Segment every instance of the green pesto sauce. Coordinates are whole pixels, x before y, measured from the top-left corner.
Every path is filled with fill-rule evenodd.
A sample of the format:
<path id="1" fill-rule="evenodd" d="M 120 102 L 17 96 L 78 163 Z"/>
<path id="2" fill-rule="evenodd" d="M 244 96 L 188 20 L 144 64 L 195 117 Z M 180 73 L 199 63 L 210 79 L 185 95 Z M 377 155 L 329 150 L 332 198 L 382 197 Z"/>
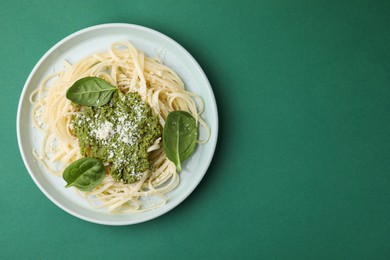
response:
<path id="1" fill-rule="evenodd" d="M 147 150 L 161 134 L 162 129 L 158 121 L 158 117 L 152 113 L 151 108 L 141 98 L 137 93 L 129 93 L 125 95 L 115 93 L 109 103 L 101 107 L 83 107 L 83 113 L 73 118 L 74 132 L 78 139 L 81 152 L 84 156 L 99 158 L 110 165 L 110 174 L 117 180 L 126 183 L 132 183 L 140 179 L 144 171 L 151 168 L 148 158 Z"/>

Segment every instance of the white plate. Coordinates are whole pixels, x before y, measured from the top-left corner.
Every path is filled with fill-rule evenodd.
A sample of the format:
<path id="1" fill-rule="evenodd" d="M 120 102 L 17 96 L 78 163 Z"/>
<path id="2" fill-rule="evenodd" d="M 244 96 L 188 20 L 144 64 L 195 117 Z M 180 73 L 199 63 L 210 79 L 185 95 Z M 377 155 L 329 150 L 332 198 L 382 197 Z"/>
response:
<path id="1" fill-rule="evenodd" d="M 26 167 L 35 183 L 48 198 L 58 206 L 67 212 L 79 218 L 95 223 L 111 225 L 127 225 L 146 221 L 157 217 L 171 210 L 185 199 L 196 187 L 204 176 L 211 161 L 215 150 L 218 132 L 218 117 L 215 99 L 210 85 L 203 71 L 191 55 L 180 45 L 168 37 L 154 30 L 140 26 L 127 24 L 105 24 L 84 29 L 73 34 L 62 40 L 54 46 L 41 58 L 32 71 L 25 84 L 19 102 L 17 117 L 17 133 L 19 148 Z M 113 41 L 130 40 L 137 48 L 143 51 L 149 56 L 162 58 L 163 62 L 177 72 L 184 82 L 187 89 L 198 94 L 203 98 L 206 107 L 203 116 L 211 129 L 211 137 L 207 144 L 198 146 L 197 150 L 185 164 L 184 168 L 180 175 L 181 181 L 177 188 L 168 194 L 167 204 L 157 209 L 142 213 L 122 214 L 113 214 L 104 209 L 94 209 L 71 189 L 64 188 L 65 183 L 61 177 L 54 176 L 47 172 L 35 161 L 32 153 L 33 149 L 40 149 L 40 139 L 42 134 L 32 127 L 31 115 L 32 107 L 29 101 L 30 94 L 38 87 L 45 76 L 62 68 L 62 63 L 64 59 L 71 62 L 75 62 L 88 55 L 96 52 L 107 51 Z"/>

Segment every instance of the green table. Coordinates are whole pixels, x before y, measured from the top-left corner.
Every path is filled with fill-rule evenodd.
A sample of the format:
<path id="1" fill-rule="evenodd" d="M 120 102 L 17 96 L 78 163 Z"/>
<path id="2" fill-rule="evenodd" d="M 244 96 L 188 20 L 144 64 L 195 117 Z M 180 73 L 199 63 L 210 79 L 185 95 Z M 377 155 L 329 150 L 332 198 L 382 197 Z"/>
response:
<path id="1" fill-rule="evenodd" d="M 390 16 L 390 1 L 296 1 L 280 0 L 252 1 L 60 1 L 3 1 L 0 11 L 1 83 L 0 117 L 2 124 L 0 139 L 1 148 L 0 215 L 0 259 L 7 259 L 120 259 L 388 259 L 390 255 Z M 220 122 L 220 134 L 214 159 L 206 175 L 194 193 L 175 209 L 157 219 L 137 225 L 116 227 L 93 224 L 73 217 L 50 202 L 33 182 L 22 162 L 16 140 L 16 114 L 19 97 L 26 79 L 35 64 L 48 49 L 64 37 L 80 29 L 94 25 L 112 22 L 133 23 L 153 28 L 175 39 L 195 57 L 209 78 L 218 103 Z"/>

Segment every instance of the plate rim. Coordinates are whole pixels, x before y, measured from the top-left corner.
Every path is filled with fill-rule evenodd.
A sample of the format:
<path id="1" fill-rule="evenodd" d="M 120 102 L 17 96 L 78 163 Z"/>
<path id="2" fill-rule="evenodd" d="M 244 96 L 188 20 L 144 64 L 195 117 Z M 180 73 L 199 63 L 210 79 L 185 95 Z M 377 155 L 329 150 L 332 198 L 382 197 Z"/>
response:
<path id="1" fill-rule="evenodd" d="M 33 67 L 23 86 L 20 96 L 17 109 L 16 128 L 19 151 L 23 160 L 23 162 L 30 176 L 38 187 L 51 202 L 66 212 L 80 219 L 93 223 L 105 225 L 119 226 L 135 224 L 145 222 L 156 218 L 170 211 L 181 203 L 194 191 L 201 181 L 208 170 L 215 153 L 218 138 L 219 122 L 217 105 L 214 93 L 210 83 L 202 68 L 192 55 L 180 44 L 168 36 L 151 28 L 139 25 L 127 23 L 104 23 L 87 27 L 72 33 L 62 39 L 55 44 L 48 50 L 44 54 Z M 82 215 L 70 209 L 63 205 L 50 195 L 36 178 L 35 175 L 30 167 L 23 145 L 21 133 L 21 112 L 28 86 L 31 80 L 46 59 L 58 48 L 65 43 L 83 34 L 94 30 L 105 29 L 113 29 L 116 28 L 124 28 L 141 30 L 158 36 L 163 38 L 181 50 L 189 59 L 198 71 L 207 84 L 207 90 L 210 96 L 212 103 L 212 116 L 215 126 L 213 126 L 213 138 L 210 138 L 211 144 L 211 153 L 207 160 L 205 170 L 201 177 L 198 181 L 193 183 L 192 188 L 185 192 L 176 203 L 162 205 L 166 208 L 148 217 L 141 218 L 137 218 L 137 220 L 126 220 L 114 222 L 110 221 L 104 221 L 90 218 Z"/>

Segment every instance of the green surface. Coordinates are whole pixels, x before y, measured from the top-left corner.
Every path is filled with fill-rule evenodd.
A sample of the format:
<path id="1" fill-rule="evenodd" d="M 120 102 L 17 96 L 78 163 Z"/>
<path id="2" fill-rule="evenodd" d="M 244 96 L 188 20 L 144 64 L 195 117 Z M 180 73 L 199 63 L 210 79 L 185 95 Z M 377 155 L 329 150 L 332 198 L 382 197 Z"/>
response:
<path id="1" fill-rule="evenodd" d="M 385 259 L 390 257 L 390 43 L 390 1 L 300 1 L 278 0 L 254 1 L 119 1 L 25 1 L 2 1 L 0 12 L 1 88 L 0 117 L 2 124 L 0 139 L 1 149 L 0 165 L 2 170 L 0 185 L 0 259 L 90 259 L 94 258 L 157 259 Z M 101 226 L 80 220 L 66 213 L 49 201 L 33 182 L 22 162 L 16 140 L 16 117 L 17 105 L 23 85 L 34 65 L 49 48 L 66 36 L 85 27 L 108 22 L 122 22 L 138 24 L 158 30 L 179 42 L 197 59 L 211 82 L 218 104 L 220 120 L 220 135 L 215 157 L 205 177 L 193 194 L 174 210 L 154 220 L 136 225 L 120 227 Z"/>

